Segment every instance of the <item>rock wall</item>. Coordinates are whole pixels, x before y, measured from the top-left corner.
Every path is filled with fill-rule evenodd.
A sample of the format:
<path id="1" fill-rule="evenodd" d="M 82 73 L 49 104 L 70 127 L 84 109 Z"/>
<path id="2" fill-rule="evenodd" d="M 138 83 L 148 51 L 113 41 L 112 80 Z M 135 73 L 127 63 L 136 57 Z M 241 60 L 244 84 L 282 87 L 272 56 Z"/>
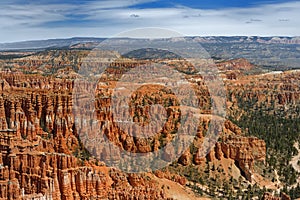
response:
<path id="1" fill-rule="evenodd" d="M 28 75 L 12 73 L 2 73 L 1 78 L 3 87 L 1 91 L 0 106 L 1 127 L 0 132 L 0 199 L 62 199 L 66 200 L 77 199 L 131 199 L 133 195 L 138 198 L 147 199 L 166 199 L 163 191 L 157 187 L 156 182 L 142 174 L 138 175 L 131 175 L 116 171 L 104 166 L 91 158 L 90 161 L 85 161 L 81 155 L 84 149 L 74 129 L 74 120 L 72 108 L 72 89 L 73 83 L 71 80 L 57 79 L 35 75 Z"/>
<path id="2" fill-rule="evenodd" d="M 132 96 L 131 107 L 129 113 L 135 123 L 145 126 L 149 124 L 151 105 L 160 104 L 164 107 L 154 107 L 152 113 L 161 113 L 166 110 L 166 124 L 158 131 L 155 125 L 145 130 L 144 134 L 157 133 L 153 137 L 138 139 L 130 136 L 120 129 L 116 123 L 110 123 L 105 127 L 105 123 L 114 121 L 111 111 L 111 90 L 122 73 L 132 66 L 132 62 L 115 63 L 116 67 L 112 66 L 107 72 L 114 76 L 106 76 L 105 84 L 99 85 L 96 92 L 97 98 L 93 105 L 87 101 L 88 97 L 82 95 L 78 98 L 82 104 L 79 110 L 74 110 L 74 78 L 79 75 L 72 71 L 66 73 L 68 65 L 73 64 L 62 59 L 53 60 L 57 73 L 52 76 L 44 76 L 36 74 L 29 74 L 4 72 L 0 74 L 1 91 L 0 104 L 0 199 L 94 199 L 130 199 L 134 196 L 138 199 L 167 199 L 166 194 L 151 177 L 153 174 L 148 175 L 142 174 L 128 174 L 106 167 L 101 162 L 97 162 L 86 150 L 88 150 L 102 159 L 106 159 L 107 154 L 100 149 L 94 149 L 78 134 L 85 133 L 93 133 L 94 127 L 87 123 L 94 115 L 85 112 L 93 107 L 97 110 L 96 114 L 101 129 L 110 141 L 126 151 L 143 153 L 157 151 L 173 139 L 180 126 L 181 113 L 177 99 L 172 91 L 158 86 L 151 86 L 140 87 Z M 265 142 L 256 138 L 249 138 L 242 136 L 241 130 L 231 122 L 226 120 L 223 135 L 212 151 L 204 158 L 200 157 L 197 151 L 192 153 L 187 149 L 178 161 L 183 165 L 198 164 L 216 159 L 229 158 L 234 160 L 250 182 L 254 161 L 263 161 L 265 156 Z M 191 76 L 191 83 L 198 85 L 196 92 L 199 98 L 190 104 L 199 105 L 203 113 L 209 116 L 210 112 L 210 106 L 209 93 L 200 76 Z M 197 132 L 196 143 L 202 142 L 209 125 L 209 117 L 205 117 L 200 120 Z M 30 62 L 23 60 L 17 61 L 18 68 L 25 67 L 28 71 L 30 66 L 37 70 L 43 62 L 33 58 Z M 169 162 L 173 161 L 171 150 L 162 155 L 162 159 Z M 76 90 L 89 90 L 91 85 L 80 83 L 76 86 Z M 85 117 L 79 124 L 75 124 L 74 111 Z M 190 100 L 189 96 L 185 96 L 184 88 L 180 88 L 178 96 L 186 101 Z M 187 181 L 179 176 L 174 176 L 177 182 L 184 185 Z M 158 177 L 170 179 L 174 175 L 157 173 Z M 51 62 L 46 67 L 46 72 L 51 71 Z M 122 107 L 116 107 L 118 113 L 123 114 Z M 186 132 L 192 132 L 192 126 L 187 126 Z M 119 158 L 117 153 L 114 159 L 118 163 Z M 235 68 L 236 61 L 231 61 Z M 183 69 L 189 69 L 188 65 Z M 50 57 L 44 56 L 46 60 Z M 237 61 L 247 64 L 243 61 Z"/>
<path id="3" fill-rule="evenodd" d="M 211 151 L 207 154 L 206 158 L 200 157 L 200 148 L 196 153 L 192 155 L 190 151 L 186 151 L 179 159 L 179 163 L 183 165 L 187 165 L 194 164 L 199 165 L 208 161 L 221 160 L 226 157 L 235 161 L 237 166 L 241 171 L 247 180 L 252 181 L 252 177 L 255 162 L 265 162 L 266 156 L 266 145 L 264 141 L 255 137 L 246 137 L 241 135 L 241 130 L 235 125 L 231 122 L 227 120 L 224 124 L 223 133 L 219 138 L 219 140 Z M 195 147 L 196 146 L 202 141 L 201 136 L 196 143 Z M 210 121 L 206 121 L 207 123 Z"/>

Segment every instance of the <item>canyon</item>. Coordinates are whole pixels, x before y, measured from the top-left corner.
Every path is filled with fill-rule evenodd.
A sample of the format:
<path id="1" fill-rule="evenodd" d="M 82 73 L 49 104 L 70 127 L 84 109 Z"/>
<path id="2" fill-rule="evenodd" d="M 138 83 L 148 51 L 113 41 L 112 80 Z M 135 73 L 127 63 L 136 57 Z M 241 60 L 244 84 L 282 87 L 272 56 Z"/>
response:
<path id="1" fill-rule="evenodd" d="M 233 179 L 240 180 L 248 185 L 258 184 L 261 188 L 267 185 L 257 183 L 255 178 L 259 172 L 256 165 L 266 165 L 267 149 L 265 141 L 257 137 L 246 135 L 245 131 L 228 118 L 225 121 L 218 139 L 210 152 L 203 157 L 201 153 L 201 146 L 211 123 L 212 115 L 210 108 L 211 104 L 208 91 L 200 75 L 186 74 L 187 81 L 196 87 L 197 102 L 190 102 L 200 106 L 202 116 L 199 121 L 196 134 L 191 146 L 187 148 L 179 158 L 174 159 L 172 148 L 161 155 L 160 159 L 170 164 L 171 168 L 167 166 L 154 172 L 134 173 L 127 173 L 107 165 L 107 160 L 113 159 L 115 166 L 127 164 L 120 162 L 121 158 L 118 153 L 113 153 L 113 158 L 101 148 L 95 148 L 82 134 L 94 133 L 93 126 L 83 121 L 97 119 L 100 130 L 99 135 L 89 135 L 89 137 L 107 137 L 110 143 L 127 152 L 140 153 L 157 152 L 174 139 L 180 126 L 182 112 L 176 95 L 164 87 L 153 84 L 140 87 L 131 97 L 129 113 L 133 121 L 143 127 L 147 127 L 151 121 L 150 113 L 162 113 L 166 110 L 166 120 L 160 131 L 154 127 L 144 130 L 146 135 L 153 132 L 157 134 L 150 137 L 140 139 L 129 135 L 117 125 L 111 110 L 112 102 L 112 90 L 121 75 L 133 66 L 147 65 L 148 61 L 128 61 L 128 59 L 120 59 L 107 68 L 101 84 L 97 83 L 95 98 L 93 103 L 86 101 L 84 96 L 80 96 L 79 101 L 74 101 L 74 93 L 90 87 L 83 82 L 76 82 L 81 75 L 78 71 L 81 67 L 81 61 L 89 52 L 85 50 L 57 50 L 26 57 L 1 61 L 0 132 L 0 199 L 107 199 L 178 199 L 174 193 L 177 188 L 186 199 L 201 199 L 199 195 L 190 190 L 188 176 L 179 172 L 191 169 L 209 168 L 209 178 L 221 182 L 225 185 Z M 226 103 L 228 115 L 239 118 L 243 112 L 239 107 L 239 98 L 250 99 L 257 99 L 257 105 L 274 102 L 276 110 L 287 110 L 287 105 L 294 109 L 299 99 L 298 90 L 288 82 L 292 78 L 296 80 L 300 74 L 294 71 L 282 74 L 256 75 L 247 75 L 246 73 L 257 68 L 245 59 L 238 59 L 216 63 L 225 81 L 228 98 Z M 273 95 L 264 95 L 261 89 L 269 90 L 279 88 Z M 91 107 L 96 108 L 95 115 L 89 116 Z M 182 99 L 187 99 L 184 92 L 177 94 Z M 151 111 L 151 106 L 156 104 L 163 105 Z M 189 69 L 187 65 L 179 65 L 183 71 Z M 124 108 L 115 107 L 122 115 Z M 268 79 L 276 85 L 265 84 Z M 173 66 L 172 61 L 165 61 Z M 82 118 L 77 118 L 78 112 Z M 272 181 L 263 177 L 268 182 Z M 211 170 L 215 167 L 219 170 Z M 186 132 L 191 132 L 191 128 Z"/>

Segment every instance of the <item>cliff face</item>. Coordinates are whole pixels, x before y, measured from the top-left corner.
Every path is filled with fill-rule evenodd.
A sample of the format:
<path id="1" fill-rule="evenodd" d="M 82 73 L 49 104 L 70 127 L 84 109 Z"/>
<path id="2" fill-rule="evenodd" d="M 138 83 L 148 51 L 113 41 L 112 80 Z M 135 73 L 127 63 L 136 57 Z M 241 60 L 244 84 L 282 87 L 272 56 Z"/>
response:
<path id="1" fill-rule="evenodd" d="M 276 114 L 284 116 L 293 118 L 297 117 L 299 101 L 300 97 L 299 84 L 299 76 L 300 74 L 298 70 L 294 70 L 292 71 L 284 71 L 286 72 L 276 71 L 258 75 L 246 76 L 238 80 L 231 81 L 227 81 L 227 85 L 228 109 L 229 115 L 239 118 L 241 114 L 241 110 L 244 109 L 261 110 L 268 113 L 272 114 Z M 246 105 L 250 108 L 245 108 Z"/>
<path id="2" fill-rule="evenodd" d="M 217 66 L 220 71 L 226 79 L 233 80 L 239 79 L 245 75 L 245 73 L 248 73 L 256 68 L 253 64 L 250 63 L 247 59 L 241 58 L 239 59 L 234 59 L 226 61 L 224 61 L 216 63 Z"/>
<path id="3" fill-rule="evenodd" d="M 264 141 L 253 137 L 235 137 L 237 138 L 232 138 L 228 139 L 222 143 L 220 144 L 221 152 L 220 150 L 216 151 L 216 157 L 222 157 L 222 155 L 226 158 L 230 158 L 238 162 L 238 167 L 239 167 L 245 175 L 245 176 L 249 181 L 253 180 L 251 178 L 254 167 L 254 162 L 259 161 L 265 161 L 266 157 L 266 145 Z"/>
<path id="4" fill-rule="evenodd" d="M 136 174 L 127 174 L 105 166 L 102 162 L 98 162 L 90 154 L 97 155 L 103 160 L 108 159 L 107 153 L 97 149 L 93 150 L 90 146 L 79 138 L 79 127 L 82 132 L 92 132 L 92 126 L 84 124 L 76 127 L 73 102 L 74 78 L 78 76 L 69 65 L 76 61 L 69 62 L 62 56 L 45 66 L 44 75 L 54 67 L 57 72 L 56 76 L 44 76 L 33 74 L 29 74 L 4 72 L 0 74 L 1 91 L 0 106 L 0 199 L 43 199 L 47 198 L 58 199 L 132 199 L 133 196 L 142 199 L 167 199 L 168 197 L 163 189 L 159 187 L 157 180 L 152 173 Z M 98 98 L 93 106 L 97 109 L 97 118 L 103 131 L 109 140 L 120 148 L 133 153 L 140 153 L 155 152 L 174 139 L 176 132 L 180 127 L 181 110 L 173 92 L 165 88 L 151 85 L 140 87 L 131 97 L 129 113 L 135 123 L 145 127 L 150 123 L 151 113 L 161 113 L 166 110 L 166 124 L 158 131 L 156 125 L 144 130 L 144 134 L 157 133 L 150 137 L 139 139 L 130 136 L 120 129 L 116 123 L 111 123 L 105 127 L 105 122 L 112 122 L 114 119 L 111 113 L 111 88 L 116 85 L 116 80 L 132 63 L 117 63 L 117 68 L 108 68 L 108 72 L 114 76 L 107 76 L 107 82 L 97 90 Z M 242 135 L 242 130 L 227 119 L 224 126 L 222 137 L 210 153 L 204 158 L 199 156 L 199 151 L 185 151 L 178 161 L 182 166 L 197 165 L 216 160 L 229 159 L 236 161 L 237 165 L 246 178 L 250 181 L 253 170 L 253 166 L 256 161 L 265 161 L 265 142 L 256 138 L 249 138 Z M 191 76 L 192 83 L 199 86 L 196 94 L 202 97 L 189 104 L 201 106 L 202 112 L 208 116 L 201 118 L 194 143 L 196 147 L 202 142 L 210 122 L 210 109 L 209 93 L 201 81 L 201 76 Z M 38 67 L 44 62 L 33 57 L 29 61 L 20 59 L 16 63 L 16 68 L 44 70 Z M 170 173 L 156 172 L 156 177 L 170 179 L 184 186 L 187 182 L 185 178 Z M 172 151 L 162 154 L 162 159 L 168 162 L 174 161 L 172 157 Z M 186 101 L 190 100 L 189 96 L 185 96 L 184 87 L 177 94 Z M 82 98 L 83 104 L 82 110 L 89 109 L 90 104 L 86 104 Z M 84 89 L 89 85 L 77 85 L 78 89 Z M 187 125 L 187 132 L 192 132 L 192 127 Z M 120 158 L 117 153 L 114 161 L 119 162 Z M 44 55 L 43 59 L 47 60 L 53 56 Z M 116 107 L 119 113 L 123 114 L 121 107 Z M 164 106 L 151 108 L 156 103 Z M 231 61 L 230 65 L 237 66 L 236 61 Z M 191 66 L 184 66 L 185 71 Z M 134 63 L 135 66 L 144 63 Z"/>
<path id="5" fill-rule="evenodd" d="M 131 175 L 110 169 L 92 160 L 88 161 L 84 161 L 86 152 L 82 146 L 74 130 L 74 118 L 72 112 L 72 81 L 60 79 L 54 79 L 36 75 L 29 75 L 10 73 L 3 73 L 1 76 L 2 84 L 0 102 L 1 127 L 0 138 L 0 199 L 43 199 L 47 198 L 54 199 L 89 199 L 93 198 L 100 199 L 130 199 L 133 195 L 139 198 L 148 199 L 162 199 L 166 198 L 163 191 L 157 187 L 157 183 L 150 178 L 143 175 Z"/>
<path id="6" fill-rule="evenodd" d="M 241 173 L 248 181 L 252 182 L 252 175 L 254 172 L 254 162 L 265 162 L 266 156 L 266 145 L 264 141 L 255 137 L 246 137 L 241 135 L 241 130 L 235 125 L 231 122 L 227 120 L 223 129 L 223 133 L 224 134 L 220 135 L 219 142 L 217 142 L 213 149 L 209 152 L 205 158 L 200 157 L 200 149 L 193 155 L 188 151 L 186 152 L 180 157 L 179 162 L 183 165 L 187 165 L 194 164 L 199 165 L 205 163 L 205 161 L 211 162 L 217 160 L 230 159 L 234 160 Z M 199 137 L 194 144 L 196 146 L 203 140 Z"/>

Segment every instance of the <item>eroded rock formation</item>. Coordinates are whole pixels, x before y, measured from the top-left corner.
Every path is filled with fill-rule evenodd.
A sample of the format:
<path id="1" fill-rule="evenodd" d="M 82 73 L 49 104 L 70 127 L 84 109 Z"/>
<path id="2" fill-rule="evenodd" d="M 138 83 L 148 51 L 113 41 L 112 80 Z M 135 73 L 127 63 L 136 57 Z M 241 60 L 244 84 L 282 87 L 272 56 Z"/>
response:
<path id="1" fill-rule="evenodd" d="M 98 84 L 95 101 L 91 103 L 88 96 L 74 96 L 74 84 L 76 92 L 84 91 L 96 86 L 73 81 L 78 75 L 72 69 L 72 62 L 67 61 L 64 56 L 71 56 L 68 52 L 63 52 L 62 56 L 45 65 L 45 75 L 54 67 L 56 75 L 46 76 L 35 74 L 24 74 L 20 72 L 1 72 L 0 123 L 0 199 L 49 199 L 130 199 L 134 196 L 139 199 L 167 199 L 168 197 L 158 185 L 151 173 L 137 174 L 129 174 L 104 166 L 104 163 L 96 161 L 94 156 L 103 161 L 111 159 L 119 164 L 120 156 L 117 152 L 113 153 L 114 157 L 101 148 L 95 148 L 80 134 L 85 133 L 91 138 L 97 137 L 93 130 L 99 128 L 106 137 L 115 145 L 129 152 L 137 153 L 157 152 L 169 142 L 173 140 L 181 124 L 182 112 L 179 107 L 178 96 L 191 105 L 201 107 L 201 114 L 207 115 L 197 122 L 196 138 L 194 142 L 195 146 L 203 141 L 210 122 L 210 98 L 201 76 L 190 76 L 190 83 L 199 86 L 196 91 L 197 98 L 192 100 L 186 95 L 184 87 L 180 88 L 176 94 L 166 87 L 150 85 L 139 87 L 137 91 L 131 95 L 129 114 L 133 122 L 141 126 L 127 126 L 125 130 L 134 130 L 134 132 L 141 132 L 138 128 L 143 127 L 143 134 L 148 135 L 155 134 L 150 137 L 140 138 L 130 136 L 115 123 L 111 108 L 112 87 L 116 86 L 116 81 L 129 68 L 133 67 L 133 63 L 126 61 L 113 64 L 102 77 L 105 81 L 104 84 Z M 174 152 L 183 152 L 182 156 L 178 160 L 179 164 L 186 166 L 194 164 L 199 165 L 207 161 L 220 160 L 226 158 L 234 160 L 250 182 L 254 162 L 265 160 L 265 142 L 256 138 L 250 138 L 243 136 L 240 128 L 228 120 L 225 124 L 219 141 L 206 157 L 200 157 L 197 151 L 193 152 L 188 148 L 169 149 L 161 154 L 161 159 L 170 162 L 174 162 Z M 33 57 L 29 60 L 20 59 L 15 64 L 17 68 L 41 72 L 43 61 Z M 184 186 L 187 182 L 185 178 L 178 175 L 161 172 L 155 172 L 156 177 L 172 180 Z M 167 115 L 166 119 L 156 116 L 157 121 L 165 120 L 165 124 L 158 129 L 159 125 L 148 126 L 151 121 L 151 113 L 161 113 Z M 193 125 L 190 121 L 184 128 L 187 133 L 193 132 Z M 234 67 L 241 63 L 248 66 L 250 64 L 241 60 L 228 63 Z M 116 112 L 123 116 L 125 110 L 121 107 L 115 106 Z M 75 98 L 81 101 L 79 109 L 74 109 L 76 103 Z M 183 70 L 189 70 L 191 66 L 183 65 Z M 97 109 L 96 115 L 86 111 Z M 144 64 L 148 62 L 136 62 L 134 66 Z M 44 55 L 43 59 L 47 60 L 52 56 Z M 78 120 L 74 114 L 79 114 L 82 118 Z M 156 104 L 163 105 L 158 107 L 152 106 Z M 96 117 L 98 124 L 93 123 Z"/>
<path id="2" fill-rule="evenodd" d="M 2 79 L 5 86 L 2 88 L 0 102 L 1 127 L 0 136 L 0 199 L 63 199 L 67 200 L 72 199 L 130 199 L 133 195 L 138 198 L 149 199 L 165 199 L 164 192 L 156 186 L 156 182 L 144 175 L 132 175 L 110 169 L 102 164 L 92 160 L 88 161 L 83 161 L 89 156 L 82 146 L 78 136 L 75 131 L 74 120 L 72 106 L 72 81 L 34 75 L 29 75 L 9 73 L 3 73 Z"/>

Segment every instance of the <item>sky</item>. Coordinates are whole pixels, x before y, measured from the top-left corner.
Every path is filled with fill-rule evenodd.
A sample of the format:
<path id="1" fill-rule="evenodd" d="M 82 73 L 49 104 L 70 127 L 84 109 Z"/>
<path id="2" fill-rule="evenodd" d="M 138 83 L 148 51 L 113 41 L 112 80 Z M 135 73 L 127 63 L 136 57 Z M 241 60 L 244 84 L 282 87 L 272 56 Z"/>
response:
<path id="1" fill-rule="evenodd" d="M 121 32 L 148 27 L 153 27 L 172 30 L 186 36 L 234 36 L 238 35 L 243 36 L 300 36 L 300 1 L 280 0 L 195 0 L 188 1 L 184 0 L 167 1 L 157 0 L 68 0 L 64 1 L 54 0 L 42 0 L 38 1 L 28 0 L 0 0 L 0 43 L 30 40 L 57 38 L 84 37 L 113 37 Z"/>

